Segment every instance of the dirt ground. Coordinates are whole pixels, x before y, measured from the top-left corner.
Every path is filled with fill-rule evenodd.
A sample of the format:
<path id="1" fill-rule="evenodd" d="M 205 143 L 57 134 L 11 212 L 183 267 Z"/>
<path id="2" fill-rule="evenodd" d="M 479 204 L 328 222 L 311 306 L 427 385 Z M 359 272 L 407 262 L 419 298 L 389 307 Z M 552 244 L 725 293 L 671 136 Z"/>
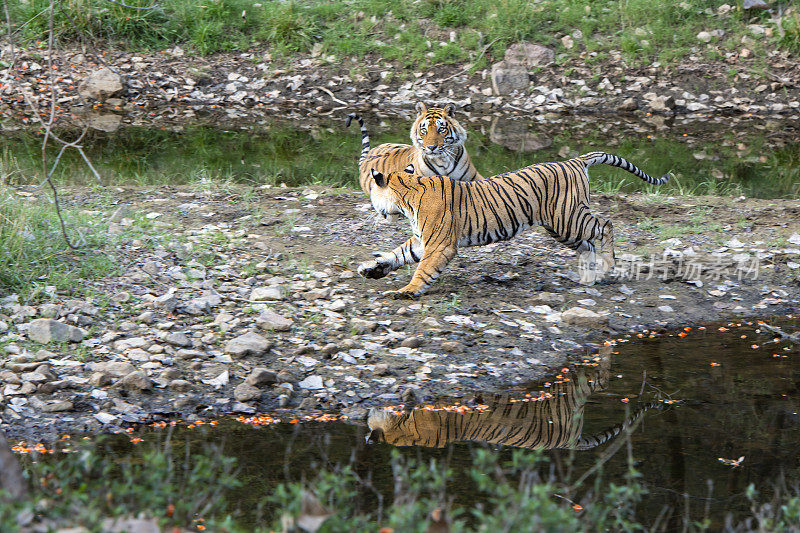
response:
<path id="1" fill-rule="evenodd" d="M 546 377 L 569 361 L 591 353 L 603 342 L 644 330 L 665 330 L 731 317 L 800 313 L 800 201 L 733 198 L 648 196 L 640 194 L 593 195 L 593 211 L 614 221 L 620 277 L 588 288 L 574 282 L 578 257 L 534 227 L 508 243 L 462 249 L 428 293 L 415 300 L 389 300 L 382 293 L 405 285 L 413 270 L 405 268 L 380 280 L 361 279 L 354 271 L 376 251 L 388 251 L 410 235 L 407 222 L 375 224 L 365 195 L 346 189 L 209 187 L 116 188 L 102 198 L 86 190 L 69 190 L 66 201 L 107 220 L 120 241 L 103 250 L 121 264 L 120 275 L 90 282 L 72 294 L 55 294 L 49 302 L 23 307 L 4 297 L 0 317 L 10 328 L 2 339 L 9 358 L 2 373 L 3 428 L 10 437 L 39 437 L 59 431 L 111 430 L 128 423 L 257 413 L 334 412 L 359 417 L 371 406 L 503 390 Z M 82 342 L 42 345 L 27 338 L 31 320 L 46 316 L 83 328 Z M 239 349 L 244 334 L 257 345 Z"/>

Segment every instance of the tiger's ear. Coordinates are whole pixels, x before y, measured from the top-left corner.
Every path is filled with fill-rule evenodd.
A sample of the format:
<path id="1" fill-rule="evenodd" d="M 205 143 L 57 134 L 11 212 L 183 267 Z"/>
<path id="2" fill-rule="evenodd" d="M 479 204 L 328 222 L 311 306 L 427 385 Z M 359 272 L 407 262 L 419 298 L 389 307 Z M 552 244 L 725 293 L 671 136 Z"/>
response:
<path id="1" fill-rule="evenodd" d="M 415 108 L 418 114 L 421 115 L 427 112 L 427 108 L 425 104 L 421 101 L 420 101 L 416 104 Z"/>
<path id="2" fill-rule="evenodd" d="M 447 103 L 444 107 L 444 109 L 445 113 L 449 116 L 453 116 L 455 109 L 455 105 L 452 103 Z"/>
<path id="3" fill-rule="evenodd" d="M 382 187 L 386 184 L 386 181 L 383 174 L 379 172 L 372 168 L 371 172 L 373 179 L 374 179 L 377 186 Z"/>
<path id="4" fill-rule="evenodd" d="M 414 166 L 413 164 L 409 164 L 404 170 L 406 173 L 410 173 L 413 174 L 415 170 Z"/>

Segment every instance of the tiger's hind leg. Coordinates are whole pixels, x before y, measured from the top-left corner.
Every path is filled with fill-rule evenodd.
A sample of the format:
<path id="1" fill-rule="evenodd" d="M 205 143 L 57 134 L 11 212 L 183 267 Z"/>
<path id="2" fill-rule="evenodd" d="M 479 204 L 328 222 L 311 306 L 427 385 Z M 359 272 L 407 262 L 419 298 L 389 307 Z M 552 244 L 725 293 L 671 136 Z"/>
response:
<path id="1" fill-rule="evenodd" d="M 423 257 L 424 248 L 421 240 L 416 237 L 412 237 L 402 244 L 390 252 L 382 253 L 377 256 L 375 260 L 364 262 L 357 267 L 357 273 L 366 278 L 377 279 L 384 277 L 391 272 L 407 264 L 419 261 Z"/>
<path id="2" fill-rule="evenodd" d="M 563 232 L 570 234 L 564 236 L 560 235 L 551 228 L 547 228 L 553 237 L 563 244 L 576 250 L 579 255 L 579 266 L 580 278 L 579 283 L 586 285 L 592 285 L 603 278 L 615 265 L 613 234 L 613 227 L 610 221 L 591 214 L 587 206 L 583 205 L 578 208 L 569 225 Z"/>

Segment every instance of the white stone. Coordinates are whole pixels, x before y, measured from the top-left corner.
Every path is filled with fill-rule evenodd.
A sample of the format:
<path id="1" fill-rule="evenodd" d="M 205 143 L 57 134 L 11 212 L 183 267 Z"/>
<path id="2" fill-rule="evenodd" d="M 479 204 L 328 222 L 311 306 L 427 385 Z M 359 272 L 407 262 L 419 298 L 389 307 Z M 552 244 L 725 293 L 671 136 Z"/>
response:
<path id="1" fill-rule="evenodd" d="M 323 388 L 323 381 L 321 376 L 316 375 L 312 375 L 299 382 L 298 384 L 300 388 L 314 390 Z"/>

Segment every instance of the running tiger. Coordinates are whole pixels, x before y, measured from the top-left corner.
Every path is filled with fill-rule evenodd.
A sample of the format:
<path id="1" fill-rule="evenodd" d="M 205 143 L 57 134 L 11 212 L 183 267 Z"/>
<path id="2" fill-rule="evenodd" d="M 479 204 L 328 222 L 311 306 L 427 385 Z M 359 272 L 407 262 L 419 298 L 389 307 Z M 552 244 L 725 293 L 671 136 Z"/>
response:
<path id="1" fill-rule="evenodd" d="M 597 367 L 589 368 L 581 366 L 569 375 L 569 380 L 556 381 L 546 392 L 538 396 L 515 399 L 505 395 L 493 394 L 483 409 L 441 404 L 411 408 L 399 413 L 380 408 L 370 408 L 367 422 L 370 429 L 367 442 L 384 442 L 397 446 L 410 446 L 443 447 L 452 442 L 480 442 L 532 449 L 590 449 L 609 441 L 634 424 L 644 412 L 651 408 L 663 408 L 665 404 L 658 402 L 645 404 L 624 421 L 596 434 L 583 436 L 584 408 L 591 394 L 605 388 L 609 378 L 611 349 L 603 347 Z"/>
<path id="2" fill-rule="evenodd" d="M 411 164 L 401 172 L 394 171 L 386 174 L 374 169 L 371 173 L 376 185 L 371 190 L 371 203 L 381 216 L 405 215 L 411 223 L 413 236 L 393 251 L 377 255 L 377 259 L 359 264 L 357 273 L 368 278 L 380 278 L 406 264 L 420 262 L 409 284 L 391 294 L 398 296 L 416 296 L 426 291 L 456 254 L 459 247 L 481 245 L 510 239 L 529 227 L 540 225 L 555 239 L 579 252 L 581 260 L 581 283 L 591 285 L 615 266 L 612 223 L 590 213 L 588 205 L 589 194 L 588 167 L 595 164 L 605 164 L 621 168 L 652 184 L 664 184 L 669 178 L 668 174 L 658 179 L 651 177 L 623 158 L 602 152 L 591 152 L 566 161 L 541 163 L 474 182 L 457 182 L 446 176 L 422 177 Z M 602 259 L 601 265 L 597 264 L 596 254 L 598 250 Z"/>
<path id="3" fill-rule="evenodd" d="M 447 175 L 456 180 L 469 181 L 482 178 L 472 163 L 470 158 L 464 147 L 467 136 L 466 130 L 458 123 L 453 114 L 455 107 L 450 102 L 442 108 L 428 108 L 420 101 L 416 106 L 417 116 L 411 128 L 410 135 L 413 146 L 401 144 L 383 144 L 371 149 L 368 132 L 361 117 L 355 114 L 349 114 L 345 122 L 348 128 L 353 118 L 359 122 L 362 136 L 362 149 L 359 159 L 359 182 L 363 191 L 369 195 L 373 181 L 371 173 L 373 169 L 383 174 L 402 170 L 412 163 L 421 176 Z"/>

